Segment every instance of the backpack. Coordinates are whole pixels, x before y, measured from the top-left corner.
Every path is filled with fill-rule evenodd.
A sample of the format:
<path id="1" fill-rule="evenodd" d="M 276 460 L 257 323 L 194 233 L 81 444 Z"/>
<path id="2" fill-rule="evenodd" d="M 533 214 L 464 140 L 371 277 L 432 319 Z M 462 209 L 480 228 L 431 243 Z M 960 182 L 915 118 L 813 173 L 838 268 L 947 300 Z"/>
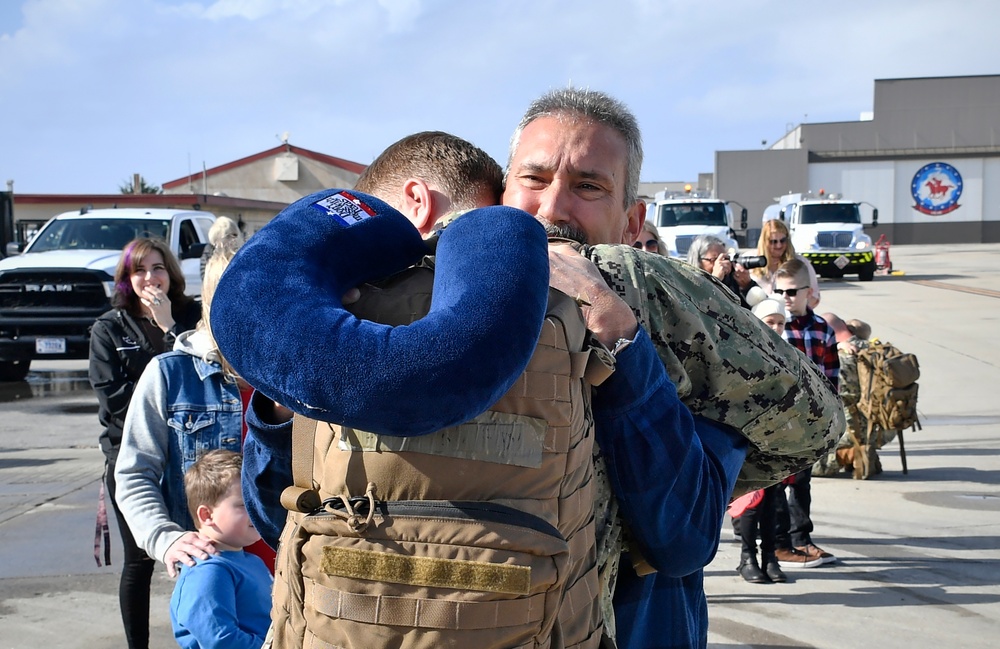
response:
<path id="1" fill-rule="evenodd" d="M 294 484 L 282 493 L 282 503 L 289 511 L 276 562 L 272 617 L 275 649 L 310 647 L 421 649 L 470 646 L 479 649 L 547 649 L 551 646 L 596 649 L 601 621 L 593 519 L 594 493 L 592 420 L 590 414 L 590 387 L 610 375 L 612 361 L 596 356 L 575 300 L 552 290 L 545 325 L 528 369 L 491 409 L 468 422 L 421 437 L 394 437 L 294 416 L 292 461 Z M 365 290 L 352 311 L 402 325 L 426 312 L 433 275 L 419 266 L 380 283 L 377 290 Z"/>
<path id="2" fill-rule="evenodd" d="M 869 438 L 880 431 L 899 431 L 911 427 L 915 430 L 921 428 L 917 413 L 918 380 L 920 375 L 918 359 L 914 354 L 902 352 L 890 343 L 872 341 L 867 348 L 859 350 L 857 354 L 858 377 L 860 386 L 858 408 L 868 419 Z"/>

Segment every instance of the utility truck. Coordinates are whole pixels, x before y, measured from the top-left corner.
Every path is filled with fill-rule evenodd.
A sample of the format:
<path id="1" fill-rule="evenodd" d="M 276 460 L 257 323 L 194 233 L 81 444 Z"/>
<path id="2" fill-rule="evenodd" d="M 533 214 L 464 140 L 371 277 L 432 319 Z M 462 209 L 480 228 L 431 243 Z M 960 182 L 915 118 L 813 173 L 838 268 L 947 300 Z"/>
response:
<path id="1" fill-rule="evenodd" d="M 787 223 L 796 252 L 809 260 L 819 276 L 835 278 L 856 273 L 861 281 L 871 281 L 875 275 L 876 265 L 871 237 L 864 233 L 865 226 L 862 221 L 860 203 L 820 190 L 816 196 L 810 192 L 787 194 L 778 198 L 776 203 L 765 210 L 764 217 L 780 218 Z M 878 210 L 872 206 L 872 219 L 870 227 L 877 227 Z"/>
<path id="2" fill-rule="evenodd" d="M 201 295 L 200 258 L 208 239 L 208 232 L 216 217 L 209 212 L 132 208 L 87 210 L 63 213 L 49 220 L 27 244 L 15 242 L 7 244 L 7 258 L 0 260 L 0 381 L 24 380 L 33 359 L 86 359 L 89 354 L 89 330 L 97 318 L 110 308 L 115 269 L 125 244 L 138 236 L 164 239 L 179 260 L 189 295 Z"/>
<path id="3" fill-rule="evenodd" d="M 664 254 L 682 258 L 686 257 L 693 240 L 700 235 L 712 235 L 722 240 L 728 250 L 739 249 L 736 230 L 746 231 L 747 223 L 747 212 L 745 208 L 741 209 L 738 228 L 729 201 L 712 198 L 706 193 L 698 191 L 692 191 L 688 185 L 683 192 L 669 192 L 665 190 L 656 193 L 653 201 L 647 205 L 646 219 L 656 225 L 658 233 L 666 248 Z"/>

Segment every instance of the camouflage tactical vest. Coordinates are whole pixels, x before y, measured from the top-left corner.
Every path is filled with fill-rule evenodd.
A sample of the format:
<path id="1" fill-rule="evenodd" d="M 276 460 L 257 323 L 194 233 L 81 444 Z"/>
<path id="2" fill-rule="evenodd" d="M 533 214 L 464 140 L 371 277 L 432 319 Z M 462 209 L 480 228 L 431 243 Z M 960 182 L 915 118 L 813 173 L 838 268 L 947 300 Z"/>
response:
<path id="1" fill-rule="evenodd" d="M 298 488 L 287 489 L 281 501 L 291 510 L 280 544 L 274 586 L 274 647 L 432 648 L 446 646 L 488 648 L 555 647 L 597 647 L 600 641 L 601 618 L 595 544 L 592 416 L 590 409 L 590 385 L 606 378 L 614 361 L 593 350 L 576 302 L 553 289 L 540 340 L 526 371 L 493 408 L 465 424 L 420 437 L 391 437 L 296 417 L 293 457 Z M 363 290 L 361 300 L 349 308 L 357 316 L 391 325 L 405 325 L 427 313 L 434 273 L 428 267 L 416 267 Z"/>
<path id="2" fill-rule="evenodd" d="M 715 278 L 679 260 L 643 252 L 624 245 L 584 246 L 583 253 L 597 265 L 608 284 L 631 306 L 641 325 L 647 330 L 680 397 L 692 412 L 740 431 L 751 444 L 734 491 L 734 497 L 772 484 L 810 465 L 833 446 L 844 429 L 844 414 L 840 399 L 824 375 L 811 362 L 740 305 L 736 297 Z"/>

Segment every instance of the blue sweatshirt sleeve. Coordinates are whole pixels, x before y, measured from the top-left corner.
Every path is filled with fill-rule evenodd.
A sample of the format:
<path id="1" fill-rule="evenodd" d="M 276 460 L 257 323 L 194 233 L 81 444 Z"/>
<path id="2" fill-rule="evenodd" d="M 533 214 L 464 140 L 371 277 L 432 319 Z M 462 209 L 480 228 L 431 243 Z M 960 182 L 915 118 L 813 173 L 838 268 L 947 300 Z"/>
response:
<path id="1" fill-rule="evenodd" d="M 660 572 L 678 577 L 693 573 L 708 564 L 715 555 L 724 515 L 740 469 L 745 459 L 747 443 L 744 437 L 731 428 L 703 418 L 693 416 L 680 399 L 646 332 L 640 328 L 634 343 L 619 354 L 615 373 L 595 390 L 594 407 L 596 438 L 607 464 L 610 480 L 632 539 L 646 560 Z"/>
<path id="2" fill-rule="evenodd" d="M 255 392 L 246 413 L 246 421 L 248 430 L 243 449 L 242 487 L 244 499 L 251 521 L 264 540 L 272 549 L 276 549 L 287 515 L 287 510 L 281 505 L 280 498 L 283 489 L 293 484 L 291 459 L 292 451 L 292 421 L 279 424 L 266 424 L 260 416 L 260 410 L 269 400 L 259 392 Z"/>

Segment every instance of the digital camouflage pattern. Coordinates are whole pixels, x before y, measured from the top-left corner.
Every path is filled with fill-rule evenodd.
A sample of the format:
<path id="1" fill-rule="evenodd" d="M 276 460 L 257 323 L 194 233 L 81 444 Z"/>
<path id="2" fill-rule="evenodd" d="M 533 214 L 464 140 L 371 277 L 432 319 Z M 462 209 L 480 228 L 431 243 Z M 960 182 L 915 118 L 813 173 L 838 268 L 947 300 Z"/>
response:
<path id="1" fill-rule="evenodd" d="M 813 468 L 813 475 L 823 477 L 835 475 L 846 466 L 838 458 L 837 450 L 849 448 L 859 448 L 866 443 L 867 431 L 867 420 L 858 408 L 860 393 L 856 353 L 847 348 L 838 345 L 838 353 L 840 365 L 839 384 L 839 393 L 844 406 L 846 429 L 838 441 L 835 448 L 818 459 Z M 868 341 L 852 336 L 847 342 L 857 350 L 868 347 Z"/>
<path id="2" fill-rule="evenodd" d="M 583 246 L 582 253 L 597 265 L 609 286 L 629 304 L 652 340 L 683 402 L 693 413 L 727 425 L 743 433 L 751 444 L 732 497 L 773 484 L 811 465 L 833 447 L 846 425 L 842 403 L 829 381 L 815 365 L 740 305 L 736 297 L 713 277 L 681 261 L 620 245 Z"/>

